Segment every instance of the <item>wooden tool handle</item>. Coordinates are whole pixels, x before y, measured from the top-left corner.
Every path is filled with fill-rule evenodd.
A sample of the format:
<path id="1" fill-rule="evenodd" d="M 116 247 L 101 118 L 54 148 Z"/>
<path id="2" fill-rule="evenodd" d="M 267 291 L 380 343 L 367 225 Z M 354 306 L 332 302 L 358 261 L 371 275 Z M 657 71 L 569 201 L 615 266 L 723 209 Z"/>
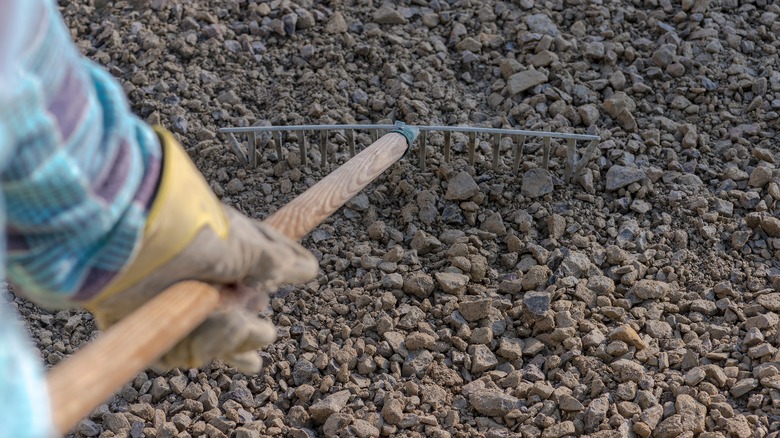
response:
<path id="1" fill-rule="evenodd" d="M 172 286 L 109 329 L 95 341 L 64 361 L 50 372 L 47 379 L 53 421 L 57 430 L 64 434 L 130 380 L 165 353 L 200 324 L 219 304 L 219 292 L 212 286 L 194 281 L 185 281 Z M 384 136 L 269 217 L 264 221 L 292 239 L 299 240 L 366 186 L 403 155 L 407 148 L 407 139 L 399 133 L 390 133 Z"/>

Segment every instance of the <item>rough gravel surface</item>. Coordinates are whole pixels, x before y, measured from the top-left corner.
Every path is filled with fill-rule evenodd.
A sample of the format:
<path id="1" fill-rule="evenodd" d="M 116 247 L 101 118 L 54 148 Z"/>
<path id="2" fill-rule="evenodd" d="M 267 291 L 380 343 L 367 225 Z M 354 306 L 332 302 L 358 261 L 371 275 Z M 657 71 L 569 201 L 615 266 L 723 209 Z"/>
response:
<path id="1" fill-rule="evenodd" d="M 246 0 L 110 2 L 96 9 L 89 1 L 59 1 L 80 50 L 119 78 L 138 115 L 174 130 L 221 200 L 256 218 L 266 217 L 349 157 L 343 133 L 330 135 L 326 150 L 329 166 L 321 168 L 319 147 L 308 148 L 305 167 L 294 136 L 286 137 L 281 158 L 268 138 L 257 138 L 258 168 L 244 167 L 219 127 L 264 124 L 403 122 L 599 132 L 602 139 L 583 171 L 567 182 L 567 145 L 554 141 L 546 170 L 542 142 L 528 139 L 519 172 L 512 174 L 512 139 L 501 141 L 498 170 L 493 170 L 493 140 L 480 137 L 474 165 L 467 163 L 467 136 L 454 135 L 452 161 L 444 162 L 441 134 L 429 137 L 425 170 L 405 158 L 303 241 L 321 261 L 318 280 L 277 292 L 268 313 L 279 328 L 279 341 L 264 352 L 265 369 L 250 377 L 216 362 L 206 368 L 142 374 L 76 427 L 75 437 L 367 437 L 390 436 L 431 437 L 777 437 L 780 430 L 780 143 L 780 20 L 780 5 L 770 0 L 562 0 L 552 1 L 444 0 L 378 1 Z M 16 300 L 47 365 L 54 365 L 96 335 L 90 315 L 75 311 L 50 313 Z M 368 132 L 357 138 L 370 144 Z"/>

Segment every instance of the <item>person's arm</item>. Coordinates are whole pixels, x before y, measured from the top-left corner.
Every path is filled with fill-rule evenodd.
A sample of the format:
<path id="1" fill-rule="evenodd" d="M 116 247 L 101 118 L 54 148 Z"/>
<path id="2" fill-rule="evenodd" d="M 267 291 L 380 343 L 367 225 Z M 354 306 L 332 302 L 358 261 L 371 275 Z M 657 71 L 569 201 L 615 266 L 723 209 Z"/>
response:
<path id="1" fill-rule="evenodd" d="M 23 438 L 46 438 L 55 436 L 49 410 L 49 405 L 43 373 L 39 360 L 33 353 L 32 347 L 23 336 L 23 326 L 7 307 L 7 303 L 0 296 L 0 436 Z"/>
<path id="2" fill-rule="evenodd" d="M 6 56 L 13 69 L 10 73 L 13 86 L 0 107 L 0 118 L 6 130 L 5 160 L 0 161 L 0 187 L 4 195 L 7 215 L 8 275 L 27 296 L 49 307 L 63 307 L 92 298 L 120 271 L 132 256 L 144 231 L 147 215 L 159 177 L 161 157 L 160 144 L 152 129 L 131 113 L 121 88 L 102 68 L 81 57 L 71 40 L 53 1 L 7 1 L 29 10 L 14 57 Z"/>
<path id="3" fill-rule="evenodd" d="M 264 307 L 268 293 L 280 284 L 299 283 L 313 278 L 317 272 L 317 260 L 296 243 L 220 204 L 173 135 L 159 127 L 153 129 L 132 114 L 120 85 L 103 69 L 79 55 L 52 0 L 0 0 L 1 6 L 26 8 L 31 11 L 12 34 L 0 32 L 0 41 L 10 37 L 14 42 L 0 46 L 0 59 L 8 62 L 0 78 L 8 85 L 0 95 L 0 195 L 6 223 L 8 278 L 20 293 L 47 307 L 84 306 L 94 313 L 98 325 L 105 329 L 177 281 L 193 279 L 224 286 L 223 306 L 160 360 L 164 366 L 196 367 L 219 358 L 250 374 L 260 371 L 261 361 L 256 351 L 275 341 L 276 333 L 272 323 L 258 318 L 257 311 Z M 14 406 L 17 409 L 37 407 L 36 418 L 48 418 L 47 405 Z M 7 400 L 0 399 L 0 436 L 6 431 L 2 417 L 15 411 L 4 410 Z M 28 387 L 31 399 L 40 395 L 41 381 Z M 0 349 L 12 343 L 0 338 Z M 0 380 L 11 372 L 0 368 Z"/>

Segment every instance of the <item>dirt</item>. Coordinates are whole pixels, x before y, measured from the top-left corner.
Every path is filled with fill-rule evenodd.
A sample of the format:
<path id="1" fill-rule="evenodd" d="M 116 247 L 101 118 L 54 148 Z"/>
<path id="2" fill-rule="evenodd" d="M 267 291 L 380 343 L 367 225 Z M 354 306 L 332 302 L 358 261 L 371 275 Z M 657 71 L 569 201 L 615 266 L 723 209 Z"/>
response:
<path id="1" fill-rule="evenodd" d="M 554 141 L 548 172 L 542 165 L 542 141 L 528 139 L 520 172 L 512 173 L 512 139 L 502 140 L 499 171 L 492 170 L 492 139 L 480 137 L 474 166 L 467 164 L 466 136 L 454 135 L 452 162 L 443 161 L 443 135 L 429 137 L 426 169 L 419 169 L 414 158 L 403 159 L 302 242 L 320 259 L 321 273 L 315 282 L 278 291 L 268 312 L 280 330 L 279 341 L 263 353 L 266 365 L 260 375 L 246 376 L 217 362 L 203 369 L 142 374 L 76 428 L 75 436 L 188 437 L 330 436 L 721 437 L 777 436 L 780 429 L 780 224 L 779 67 L 780 6 L 764 0 L 502 1 L 247 1 L 157 1 L 109 2 L 97 10 L 90 2 L 58 2 L 81 52 L 102 64 L 121 81 L 137 114 L 174 131 L 221 200 L 256 218 L 266 217 L 349 157 L 343 133 L 329 136 L 327 168 L 321 169 L 318 142 L 312 141 L 303 167 L 294 136 L 286 136 L 282 158 L 265 138 L 258 142 L 259 166 L 250 169 L 239 161 L 219 128 L 264 124 L 391 123 L 466 125 L 600 134 L 602 140 L 575 181 L 565 181 L 566 142 Z M 46 363 L 52 365 L 97 335 L 89 315 L 78 311 L 49 313 L 17 300 Z M 549 179 L 553 191 L 525 184 L 540 177 Z M 357 137 L 370 144 L 368 132 Z"/>

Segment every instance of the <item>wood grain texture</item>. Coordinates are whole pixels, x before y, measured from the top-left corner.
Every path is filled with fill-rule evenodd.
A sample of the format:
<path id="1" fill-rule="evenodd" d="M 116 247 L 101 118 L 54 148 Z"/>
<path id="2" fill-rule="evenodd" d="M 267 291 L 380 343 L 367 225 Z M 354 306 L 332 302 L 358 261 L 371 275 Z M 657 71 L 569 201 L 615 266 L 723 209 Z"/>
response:
<path id="1" fill-rule="evenodd" d="M 54 424 L 58 431 L 64 434 L 130 380 L 156 360 L 199 325 L 218 306 L 219 292 L 210 285 L 193 281 L 185 281 L 172 286 L 105 332 L 99 339 L 85 347 L 56 367 L 49 373 L 47 380 Z"/>
<path id="2" fill-rule="evenodd" d="M 299 240 L 359 192 L 392 164 L 402 157 L 407 148 L 406 137 L 397 133 L 390 133 L 385 135 L 313 186 L 269 217 L 263 221 L 293 239 Z"/>
<path id="3" fill-rule="evenodd" d="M 213 286 L 193 281 L 185 281 L 172 286 L 109 329 L 95 341 L 61 363 L 48 374 L 47 381 L 54 425 L 64 435 L 83 418 L 192 331 L 219 305 L 219 293 Z M 396 133 L 390 133 L 381 138 L 264 221 L 292 239 L 300 240 L 401 157 L 407 149 L 406 137 Z"/>

